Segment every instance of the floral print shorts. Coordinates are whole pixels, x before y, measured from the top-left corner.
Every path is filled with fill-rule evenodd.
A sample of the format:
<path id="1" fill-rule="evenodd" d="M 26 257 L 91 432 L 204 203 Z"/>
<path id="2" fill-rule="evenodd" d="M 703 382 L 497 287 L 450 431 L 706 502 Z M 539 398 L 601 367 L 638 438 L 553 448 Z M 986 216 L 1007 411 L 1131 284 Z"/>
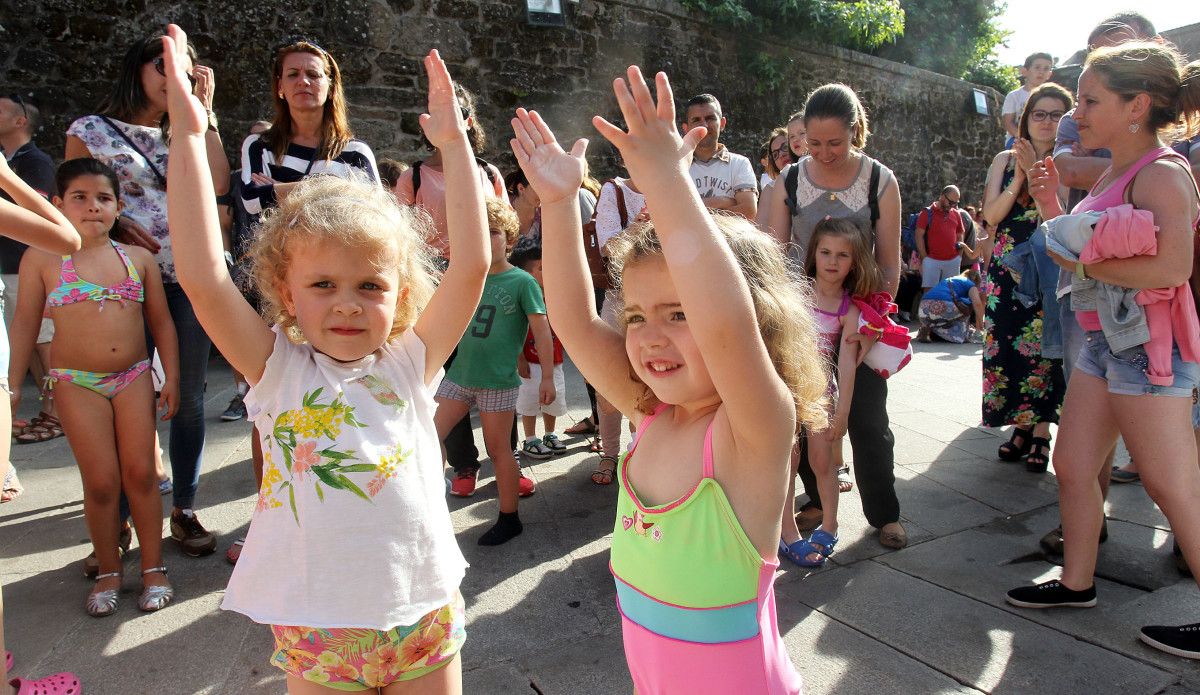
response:
<path id="1" fill-rule="evenodd" d="M 462 597 L 457 594 L 451 603 L 424 616 L 414 625 L 396 627 L 386 631 L 357 628 L 317 628 L 271 625 L 277 646 L 270 663 L 290 675 L 337 690 L 352 691 L 385 687 L 391 683 L 419 678 L 447 664 L 461 648 L 465 638 L 465 609 Z"/>

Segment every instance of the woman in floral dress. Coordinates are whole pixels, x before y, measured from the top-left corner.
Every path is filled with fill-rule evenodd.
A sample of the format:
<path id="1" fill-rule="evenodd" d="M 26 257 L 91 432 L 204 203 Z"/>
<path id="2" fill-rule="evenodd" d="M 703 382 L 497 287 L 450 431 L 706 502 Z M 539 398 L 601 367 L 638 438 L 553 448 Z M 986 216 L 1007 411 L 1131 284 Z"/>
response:
<path id="1" fill-rule="evenodd" d="M 1065 391 L 1061 360 L 1042 357 L 1043 310 L 1040 302 L 1028 308 L 1014 298 L 1018 280 L 1000 260 L 1028 241 L 1040 222 L 1037 209 L 1028 193 L 1025 172 L 1052 151 L 1058 121 L 1071 107 L 1071 95 L 1055 85 L 1048 85 L 1030 97 L 1019 123 L 1020 137 L 1012 150 L 999 153 L 990 166 L 983 216 L 996 231 L 986 277 L 981 289 L 985 302 L 985 337 L 983 353 L 983 425 L 991 427 L 1014 426 L 1011 439 L 1000 447 L 998 454 L 1002 460 L 1013 462 L 1024 459 L 1028 471 L 1045 472 L 1050 454 L 1050 424 L 1056 423 Z"/>

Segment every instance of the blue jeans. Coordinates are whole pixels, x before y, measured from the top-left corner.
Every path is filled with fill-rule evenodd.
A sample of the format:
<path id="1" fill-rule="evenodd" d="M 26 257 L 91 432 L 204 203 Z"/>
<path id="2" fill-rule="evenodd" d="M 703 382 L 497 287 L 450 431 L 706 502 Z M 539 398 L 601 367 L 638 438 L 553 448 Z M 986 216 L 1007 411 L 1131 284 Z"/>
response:
<path id="1" fill-rule="evenodd" d="M 178 338 L 180 371 L 180 402 L 176 413 L 170 422 L 169 454 L 173 481 L 173 505 L 184 510 L 192 507 L 199 480 L 205 433 L 204 402 L 207 369 L 211 346 L 211 341 L 197 319 L 190 301 L 178 283 L 163 283 L 168 305 Z M 153 350 L 153 338 L 147 333 L 148 349 Z"/>

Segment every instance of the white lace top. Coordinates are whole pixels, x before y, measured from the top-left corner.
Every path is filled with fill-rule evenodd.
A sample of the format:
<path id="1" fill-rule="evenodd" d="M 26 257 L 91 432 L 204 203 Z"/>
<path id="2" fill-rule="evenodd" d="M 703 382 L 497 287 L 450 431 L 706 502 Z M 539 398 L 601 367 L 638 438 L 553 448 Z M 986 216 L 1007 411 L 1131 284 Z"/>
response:
<path id="1" fill-rule="evenodd" d="M 616 178 L 612 182 L 604 184 L 598 201 L 596 205 L 596 233 L 597 239 L 602 248 L 614 237 L 624 229 L 621 224 L 617 197 L 614 186 L 620 186 L 624 197 L 627 226 L 632 223 L 645 206 L 645 198 L 643 194 L 633 191 L 627 184 L 627 179 Z"/>
<path id="2" fill-rule="evenodd" d="M 858 173 L 848 186 L 842 189 L 829 189 L 818 186 L 809 176 L 807 167 L 811 162 L 811 157 L 807 156 L 787 167 L 780 173 L 779 180 L 786 180 L 786 176 L 791 167 L 800 167 L 798 176 L 796 193 L 797 211 L 792 218 L 792 236 L 788 254 L 800 260 L 804 260 L 808 242 L 817 223 L 826 218 L 849 218 L 871 239 L 873 247 L 876 232 L 871 223 L 868 192 L 872 164 L 876 160 L 861 154 Z M 877 196 L 882 198 L 882 193 L 895 177 L 891 170 L 881 165 Z"/>

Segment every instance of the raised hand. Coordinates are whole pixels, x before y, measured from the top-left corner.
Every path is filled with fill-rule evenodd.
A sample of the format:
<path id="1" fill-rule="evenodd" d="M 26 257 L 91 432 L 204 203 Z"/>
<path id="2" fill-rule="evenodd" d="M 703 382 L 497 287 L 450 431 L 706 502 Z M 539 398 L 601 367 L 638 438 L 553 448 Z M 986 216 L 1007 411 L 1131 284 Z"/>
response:
<path id="1" fill-rule="evenodd" d="M 184 68 L 187 61 L 187 35 L 178 25 L 172 24 L 168 26 L 168 35 L 162 38 L 164 67 L 168 96 L 168 108 L 173 136 L 204 135 L 207 131 L 209 125 L 206 108 L 197 97 L 192 94 L 192 88 Z"/>
<path id="2" fill-rule="evenodd" d="M 418 118 L 426 137 L 433 146 L 441 149 L 446 145 L 466 137 L 466 127 L 451 77 L 445 63 L 435 48 L 424 59 L 424 65 L 428 78 L 428 112 Z"/>
<path id="3" fill-rule="evenodd" d="M 520 166 L 543 205 L 548 205 L 566 198 L 575 199 L 582 184 L 585 168 L 585 153 L 588 141 L 582 138 L 577 140 L 569 153 L 564 151 L 548 126 L 537 112 L 530 112 L 520 107 L 511 122 L 515 137 L 509 143 Z"/>
<path id="4" fill-rule="evenodd" d="M 638 66 L 629 66 L 626 79 L 618 78 L 613 81 L 613 88 L 628 129 L 623 130 L 600 116 L 593 117 L 593 124 L 602 135 L 618 148 L 633 179 L 641 181 L 650 181 L 685 170 L 690 164 L 692 153 L 699 142 L 708 132 L 704 127 L 691 128 L 682 138 L 678 133 L 672 91 L 665 73 L 659 72 L 656 77 L 657 104 Z"/>
<path id="5" fill-rule="evenodd" d="M 1060 177 L 1052 157 L 1048 157 L 1032 166 L 1029 181 L 1029 189 L 1031 197 L 1044 209 L 1048 208 L 1052 202 L 1057 203 L 1057 192 L 1060 185 Z"/>
<path id="6" fill-rule="evenodd" d="M 1016 157 L 1016 168 L 1023 174 L 1027 174 L 1037 161 L 1036 152 L 1031 142 L 1022 138 L 1017 138 L 1014 143 L 1013 149 Z"/>
<path id="7" fill-rule="evenodd" d="M 204 107 L 207 111 L 212 111 L 213 107 L 213 99 L 215 91 L 215 81 L 213 71 L 211 67 L 200 65 L 194 65 L 192 74 L 195 84 L 193 89 L 193 93 L 201 102 Z"/>

